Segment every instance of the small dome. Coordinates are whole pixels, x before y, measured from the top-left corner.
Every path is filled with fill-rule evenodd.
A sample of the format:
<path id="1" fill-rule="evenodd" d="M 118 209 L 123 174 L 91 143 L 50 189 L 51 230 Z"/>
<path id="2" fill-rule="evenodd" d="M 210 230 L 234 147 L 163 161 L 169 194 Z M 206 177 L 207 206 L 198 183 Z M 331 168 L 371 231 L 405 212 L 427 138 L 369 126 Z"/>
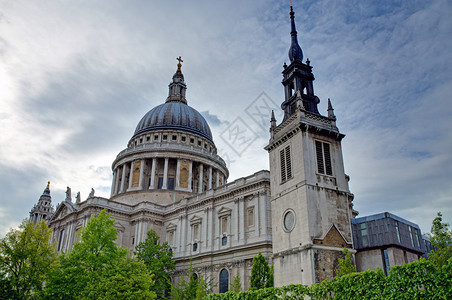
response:
<path id="1" fill-rule="evenodd" d="M 142 133 L 160 130 L 173 130 L 182 131 L 198 135 L 209 140 L 209 141 L 213 142 L 211 131 L 207 122 L 204 118 L 198 111 L 184 103 L 176 101 L 171 101 L 163 104 L 159 105 L 151 110 L 141 119 L 136 128 L 134 135 L 135 136 Z"/>

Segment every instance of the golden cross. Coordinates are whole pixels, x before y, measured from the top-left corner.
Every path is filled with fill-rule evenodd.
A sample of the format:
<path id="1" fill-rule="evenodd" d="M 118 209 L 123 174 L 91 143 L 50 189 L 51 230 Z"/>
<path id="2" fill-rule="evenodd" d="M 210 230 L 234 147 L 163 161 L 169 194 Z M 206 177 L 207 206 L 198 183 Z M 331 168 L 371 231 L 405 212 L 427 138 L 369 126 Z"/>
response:
<path id="1" fill-rule="evenodd" d="M 175 59 L 179 61 L 179 63 L 177 65 L 178 69 L 176 70 L 180 72 L 181 70 L 181 65 L 182 67 L 181 62 L 183 62 L 182 58 L 181 57 L 180 55 L 178 58 Z"/>

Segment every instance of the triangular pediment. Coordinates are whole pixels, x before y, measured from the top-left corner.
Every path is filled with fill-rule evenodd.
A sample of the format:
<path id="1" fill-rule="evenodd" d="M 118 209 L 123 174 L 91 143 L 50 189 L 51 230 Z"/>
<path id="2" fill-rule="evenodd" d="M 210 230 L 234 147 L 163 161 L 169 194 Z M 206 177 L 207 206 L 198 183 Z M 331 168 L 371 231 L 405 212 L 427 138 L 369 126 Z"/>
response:
<path id="1" fill-rule="evenodd" d="M 321 244 L 327 246 L 344 248 L 349 248 L 351 247 L 351 243 L 346 240 L 343 235 L 340 231 L 336 226 L 335 224 L 332 224 L 328 231 L 320 238 L 318 238 L 314 239 L 314 244 Z"/>
<path id="2" fill-rule="evenodd" d="M 176 230 L 177 226 L 177 225 L 173 223 L 169 223 L 167 226 L 167 231 L 171 231 Z"/>
<path id="3" fill-rule="evenodd" d="M 125 227 L 120 223 L 119 222 L 115 222 L 114 225 L 114 227 L 118 230 L 116 231 L 121 231 L 121 232 L 125 231 Z"/>
<path id="4" fill-rule="evenodd" d="M 50 220 L 52 221 L 57 219 L 62 218 L 71 213 L 75 211 L 77 211 L 76 210 L 72 204 L 71 204 L 66 201 L 62 201 L 57 207 L 56 211 L 55 212 L 52 216 Z"/>
<path id="5" fill-rule="evenodd" d="M 224 207 L 222 207 L 219 209 L 217 214 L 220 216 L 229 215 L 231 215 L 232 209 L 222 206 Z"/>
<path id="6" fill-rule="evenodd" d="M 190 219 L 190 224 L 202 223 L 200 222 L 202 222 L 202 218 L 196 215 L 195 215 L 191 218 Z"/>

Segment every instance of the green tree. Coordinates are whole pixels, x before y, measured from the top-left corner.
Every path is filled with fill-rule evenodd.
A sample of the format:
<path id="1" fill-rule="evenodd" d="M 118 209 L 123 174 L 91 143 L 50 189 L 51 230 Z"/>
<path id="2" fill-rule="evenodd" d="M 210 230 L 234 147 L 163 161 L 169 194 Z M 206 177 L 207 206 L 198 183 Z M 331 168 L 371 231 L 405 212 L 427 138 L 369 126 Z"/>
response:
<path id="1" fill-rule="evenodd" d="M 251 289 L 260 289 L 273 286 L 273 277 L 270 266 L 260 251 L 258 255 L 253 258 L 253 265 L 251 271 Z"/>
<path id="2" fill-rule="evenodd" d="M 11 229 L 0 241 L 0 298 L 17 299 L 24 299 L 33 298 L 41 292 L 47 273 L 55 267 L 57 260 L 57 256 L 55 246 L 51 241 L 52 230 L 48 228 L 44 220 L 36 224 L 25 219 L 21 224 L 18 229 Z"/>
<path id="3" fill-rule="evenodd" d="M 97 280 L 88 282 L 87 286 L 83 290 L 81 294 L 81 299 L 103 299 L 107 300 L 112 299 L 157 299 L 156 293 L 151 289 L 154 281 L 144 262 L 129 258 L 121 260 L 110 268 L 103 270 L 97 274 Z"/>
<path id="4" fill-rule="evenodd" d="M 45 296 L 50 299 L 122 299 L 143 298 L 154 299 L 156 294 L 149 289 L 153 283 L 152 276 L 143 263 L 131 260 L 127 258 L 128 251 L 121 247 L 117 247 L 115 243 L 117 236 L 116 230 L 113 225 L 114 221 L 104 210 L 98 215 L 93 217 L 80 231 L 80 242 L 74 244 L 72 251 L 61 254 L 59 267 L 49 277 L 49 281 L 46 287 Z"/>
<path id="5" fill-rule="evenodd" d="M 338 267 L 336 271 L 336 278 L 338 278 L 344 275 L 356 272 L 356 268 L 353 264 L 351 252 L 346 248 L 343 248 L 343 251 L 342 251 L 345 256 L 343 259 L 341 258 L 338 259 Z"/>
<path id="6" fill-rule="evenodd" d="M 160 244 L 159 237 L 154 230 L 150 230 L 147 234 L 147 237 L 145 241 L 137 245 L 135 254 L 138 259 L 144 262 L 148 269 L 150 271 L 154 274 L 155 284 L 153 289 L 159 298 L 164 298 L 166 292 L 170 290 L 171 286 L 171 271 L 175 269 L 174 263 L 172 259 L 172 252 L 167 242 Z"/>
<path id="7" fill-rule="evenodd" d="M 447 264 L 448 260 L 452 257 L 452 230 L 449 229 L 449 223 L 442 223 L 442 216 L 441 212 L 437 212 L 437 217 L 433 220 L 431 230 L 430 241 L 435 248 L 432 252 L 428 254 L 429 260 L 431 260 L 437 267 L 441 267 Z"/>
<path id="8" fill-rule="evenodd" d="M 230 291 L 231 291 L 235 293 L 238 293 L 242 291 L 241 280 L 239 274 L 237 274 L 233 276 Z"/>
<path id="9" fill-rule="evenodd" d="M 187 271 L 185 272 L 185 276 L 181 275 L 178 285 L 172 285 L 171 294 L 171 299 L 175 300 L 196 299 L 204 299 L 207 295 L 211 293 L 213 285 L 211 280 L 202 276 L 196 276 L 194 268 L 193 269 L 192 264 L 190 261 L 190 265 Z M 184 278 L 188 277 L 188 281 Z"/>

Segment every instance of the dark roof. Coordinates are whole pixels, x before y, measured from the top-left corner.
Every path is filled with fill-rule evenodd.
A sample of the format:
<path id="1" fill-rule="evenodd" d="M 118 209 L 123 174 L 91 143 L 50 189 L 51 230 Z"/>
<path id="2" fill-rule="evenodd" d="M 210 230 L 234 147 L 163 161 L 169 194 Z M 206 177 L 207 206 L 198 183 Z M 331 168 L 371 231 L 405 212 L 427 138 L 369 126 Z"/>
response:
<path id="1" fill-rule="evenodd" d="M 376 214 L 359 218 L 351 219 L 353 225 L 354 224 L 358 224 L 371 221 L 387 218 L 391 218 L 397 221 L 404 223 L 420 230 L 420 227 L 416 224 L 400 217 L 388 212 L 384 212 L 382 213 Z"/>
<path id="2" fill-rule="evenodd" d="M 137 125 L 134 135 L 135 136 L 142 133 L 160 130 L 173 130 L 186 132 L 198 135 L 209 140 L 209 141 L 213 142 L 211 131 L 207 122 L 201 114 L 195 109 L 182 102 L 174 102 L 172 101 L 159 105 L 148 112 L 144 116 Z"/>

